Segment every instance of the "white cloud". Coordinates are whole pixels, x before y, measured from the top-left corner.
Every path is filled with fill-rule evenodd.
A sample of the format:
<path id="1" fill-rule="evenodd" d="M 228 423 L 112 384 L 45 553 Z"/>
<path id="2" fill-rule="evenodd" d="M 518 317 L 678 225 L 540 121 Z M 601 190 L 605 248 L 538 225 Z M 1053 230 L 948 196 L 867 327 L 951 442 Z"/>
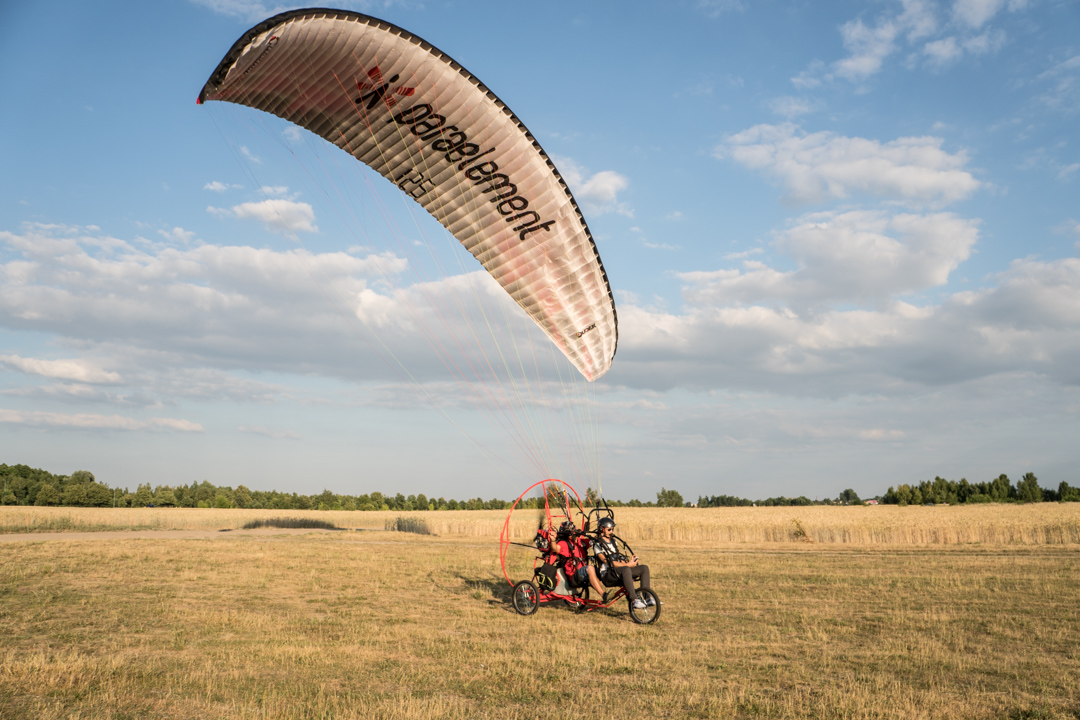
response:
<path id="1" fill-rule="evenodd" d="M 250 426 L 246 425 L 242 425 L 237 428 L 238 431 L 243 433 L 260 435 L 275 439 L 301 439 L 300 435 L 292 431 L 284 430 L 277 430 L 262 426 L 254 425 Z"/>
<path id="2" fill-rule="evenodd" d="M 70 414 L 53 412 L 12 410 L 0 408 L 0 422 L 35 427 L 67 428 L 93 430 L 123 430 L 128 431 L 151 430 L 172 430 L 182 432 L 204 432 L 201 424 L 181 419 L 171 418 L 152 418 L 143 420 L 117 415 L 106 415 L 87 413 Z"/>
<path id="3" fill-rule="evenodd" d="M 238 189 L 243 187 L 241 185 L 224 183 L 219 181 L 214 181 L 207 183 L 204 187 L 205 190 L 209 190 L 215 192 L 224 192 L 231 189 Z"/>
<path id="4" fill-rule="evenodd" d="M 922 52 L 927 58 L 927 65 L 937 69 L 942 69 L 958 60 L 966 53 L 977 56 L 995 52 L 1005 45 L 1006 38 L 1003 31 L 988 31 L 976 36 L 962 38 L 955 36 L 951 36 L 927 43 L 923 48 Z"/>
<path id="5" fill-rule="evenodd" d="M 615 171 L 600 171 L 584 182 L 580 187 L 579 194 L 585 199 L 604 205 L 616 203 L 618 193 L 629 186 L 629 180 Z"/>
<path id="6" fill-rule="evenodd" d="M 194 239 L 195 233 L 191 231 L 187 231 L 179 227 L 175 227 L 170 230 L 158 230 L 158 233 L 163 237 L 172 242 L 187 243 Z"/>
<path id="7" fill-rule="evenodd" d="M 809 90 L 819 87 L 822 83 L 822 77 L 825 73 L 825 64 L 820 61 L 814 61 L 808 68 L 791 79 L 792 84 L 797 88 L 801 90 Z"/>
<path id="8" fill-rule="evenodd" d="M 1076 55 L 1066 60 L 1056 64 L 1048 70 L 1039 75 L 1040 79 L 1051 77 L 1075 70 L 1080 69 L 1080 55 Z"/>
<path id="9" fill-rule="evenodd" d="M 1006 41 L 1006 37 L 1004 31 L 988 31 L 974 37 L 970 37 L 964 40 L 963 45 L 964 49 L 974 55 L 982 55 L 995 52 L 1003 47 Z"/>
<path id="10" fill-rule="evenodd" d="M 633 210 L 628 206 L 618 202 L 618 194 L 629 187 L 629 180 L 624 176 L 614 171 L 606 170 L 587 176 L 587 171 L 573 160 L 569 158 L 557 158 L 555 161 L 563 178 L 567 183 L 587 214 L 595 215 L 614 212 L 633 218 Z"/>
<path id="11" fill-rule="evenodd" d="M 648 241 L 643 241 L 642 243 L 644 247 L 651 249 L 655 249 L 673 251 L 682 249 L 681 246 L 664 243 L 655 243 Z"/>
<path id="12" fill-rule="evenodd" d="M 807 134 L 794 124 L 786 123 L 779 125 L 759 125 L 727 137 L 724 143 L 715 149 L 714 155 L 719 158 L 730 157 L 748 168 L 763 170 L 783 183 L 787 190 L 787 200 L 797 203 L 819 202 L 827 198 L 843 199 L 858 192 L 911 203 L 946 204 L 966 198 L 983 184 L 962 168 L 969 162 L 965 152 L 950 154 L 942 150 L 943 139 L 934 137 L 901 138 L 885 143 L 870 139 L 845 137 L 828 132 Z"/>
<path id="13" fill-rule="evenodd" d="M 723 256 L 723 259 L 728 260 L 745 259 L 753 255 L 761 254 L 765 251 L 761 248 L 757 247 L 745 251 L 728 253 Z"/>
<path id="14" fill-rule="evenodd" d="M 242 219 L 253 219 L 261 221 L 269 230 L 279 232 L 317 232 L 313 207 L 306 203 L 278 198 L 272 198 L 261 201 L 244 203 L 227 209 L 210 206 L 207 211 L 220 217 L 229 215 Z"/>
<path id="15" fill-rule="evenodd" d="M 834 64 L 834 71 L 837 76 L 854 81 L 862 81 L 879 72 L 885 58 L 895 50 L 895 39 L 900 29 L 896 23 L 889 21 L 880 23 L 874 27 L 867 27 L 860 19 L 843 24 L 840 29 L 845 49 L 849 51 L 850 55 Z"/>
<path id="16" fill-rule="evenodd" d="M 1004 8 L 1014 12 L 1027 7 L 1027 0 L 956 0 L 953 6 L 951 23 L 939 24 L 934 2 L 927 0 L 901 0 L 900 5 L 868 22 L 859 17 L 840 25 L 839 32 L 847 56 L 829 64 L 816 60 L 804 71 L 791 80 L 799 89 L 811 89 L 838 78 L 861 85 L 881 71 L 887 59 L 906 46 L 916 52 L 909 56 L 909 67 L 915 66 L 914 58 L 921 54 L 932 69 L 940 70 L 962 58 L 964 54 L 981 55 L 996 51 L 1004 45 L 1006 38 L 1004 31 L 997 29 L 982 29 Z M 942 30 L 951 30 L 952 34 L 941 36 Z"/>
<path id="17" fill-rule="evenodd" d="M 974 29 L 979 29 L 987 23 L 1003 9 L 1008 8 L 1009 11 L 1014 12 L 1024 9 L 1028 5 L 1027 0 L 956 0 L 953 9 L 953 16 L 960 23 Z"/>
<path id="18" fill-rule="evenodd" d="M 53 379 L 68 380 L 82 383 L 109 384 L 121 382 L 121 376 L 117 373 L 103 370 L 97 364 L 86 360 L 78 359 L 47 360 L 21 357 L 17 355 L 0 355 L 0 363 L 16 369 L 27 374 L 36 375 Z"/>
<path id="19" fill-rule="evenodd" d="M 701 10 L 710 18 L 715 18 L 727 12 L 744 10 L 745 6 L 741 0 L 698 0 L 697 6 Z"/>
<path id="20" fill-rule="evenodd" d="M 1074 234 L 1080 237 L 1080 222 L 1073 218 L 1069 218 L 1052 227 L 1052 231 L 1058 234 Z"/>
<path id="21" fill-rule="evenodd" d="M 272 401 L 283 389 L 221 374 L 240 370 L 334 377 L 350 381 L 395 378 L 399 361 L 419 379 L 454 375 L 441 353 L 443 347 L 483 368 L 485 359 L 502 357 L 499 344 L 540 332 L 484 270 L 398 287 L 397 278 L 409 267 L 407 261 L 390 253 L 354 255 L 343 252 L 318 253 L 208 245 L 189 248 L 155 248 L 153 253 L 130 248 L 106 252 L 93 249 L 106 242 L 94 237 L 75 238 L 30 226 L 21 234 L 0 232 L 0 245 L 9 261 L 0 265 L 0 327 L 48 333 L 112 358 L 118 368 L 127 361 L 124 380 L 159 397 L 220 398 L 258 402 Z M 203 368 L 213 376 L 193 375 L 190 368 Z"/>
<path id="22" fill-rule="evenodd" d="M 773 113 L 789 119 L 813 112 L 818 109 L 817 103 L 807 98 L 799 97 L 784 96 L 772 99 L 769 104 L 770 109 Z"/>
<path id="23" fill-rule="evenodd" d="M 609 382 L 662 390 L 677 386 L 742 390 L 763 390 L 782 394 L 840 396 L 851 393 L 892 396 L 1009 373 L 1034 373 L 1068 386 L 1080 385 L 1080 259 L 1072 258 L 1052 262 L 1016 261 L 986 289 L 953 294 L 937 305 L 917 306 L 895 301 L 878 310 L 838 309 L 803 316 L 786 307 L 694 305 L 681 315 L 624 304 L 620 309 L 620 362 L 613 366 Z"/>
<path id="24" fill-rule="evenodd" d="M 930 35 L 936 31 L 937 23 L 932 4 L 923 0 L 901 0 L 902 11 L 896 14 L 885 14 L 869 26 L 859 19 L 847 22 L 840 27 L 842 43 L 850 55 L 832 64 L 832 75 L 854 82 L 865 81 L 880 71 L 886 58 L 896 51 L 898 38 L 904 37 L 911 42 Z"/>
<path id="25" fill-rule="evenodd" d="M 1039 75 L 1038 79 L 1047 86 L 1038 99 L 1047 107 L 1053 110 L 1073 113 L 1080 110 L 1080 76 L 1080 55 L 1076 55 L 1057 63 Z"/>
<path id="26" fill-rule="evenodd" d="M 932 63 L 939 66 L 943 66 L 953 61 L 963 54 L 956 37 L 948 37 L 928 43 L 924 46 L 923 51 Z"/>
<path id="27" fill-rule="evenodd" d="M 785 272 L 756 261 L 745 260 L 743 269 L 683 273 L 677 276 L 688 283 L 683 296 L 692 305 L 714 305 L 776 303 L 795 308 L 821 307 L 823 303 L 884 303 L 889 299 L 945 284 L 951 271 L 969 256 L 977 238 L 976 223 L 945 213 L 924 216 L 905 214 L 891 215 L 878 211 L 854 211 L 842 213 L 819 213 L 802 217 L 777 239 L 777 249 L 791 257 L 799 267 Z"/>

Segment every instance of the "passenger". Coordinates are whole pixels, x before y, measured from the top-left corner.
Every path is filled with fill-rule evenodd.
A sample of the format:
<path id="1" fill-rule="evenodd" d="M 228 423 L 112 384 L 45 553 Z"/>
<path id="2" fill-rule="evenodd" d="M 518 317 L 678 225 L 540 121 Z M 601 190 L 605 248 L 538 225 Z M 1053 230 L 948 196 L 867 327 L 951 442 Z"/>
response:
<path id="1" fill-rule="evenodd" d="M 599 580 L 594 564 L 589 561 L 589 549 L 592 545 L 591 539 L 583 533 L 578 533 L 571 543 L 572 562 L 574 570 L 572 584 L 579 588 L 590 587 L 598 594 L 598 598 L 603 598 L 605 590 Z M 569 569 L 566 574 L 570 576 Z"/>
<path id="2" fill-rule="evenodd" d="M 601 566 L 601 572 L 596 573 L 606 586 L 611 587 L 623 586 L 634 609 L 643 609 L 655 603 L 651 594 L 646 595 L 646 600 L 642 600 L 638 597 L 634 587 L 634 581 L 639 580 L 641 589 L 650 589 L 650 578 L 648 566 L 638 564 L 637 555 L 627 558 L 619 553 L 613 536 L 615 525 L 613 518 L 606 517 L 599 520 L 599 536 L 594 545 L 595 555 Z"/>
<path id="3" fill-rule="evenodd" d="M 604 589 L 598 578 L 594 568 L 589 562 L 588 551 L 592 543 L 589 537 L 579 531 L 572 521 L 566 521 L 561 524 L 551 544 L 553 558 L 547 561 L 562 567 L 568 583 L 573 588 L 583 588 L 587 585 L 597 592 L 601 598 L 604 594 Z"/>

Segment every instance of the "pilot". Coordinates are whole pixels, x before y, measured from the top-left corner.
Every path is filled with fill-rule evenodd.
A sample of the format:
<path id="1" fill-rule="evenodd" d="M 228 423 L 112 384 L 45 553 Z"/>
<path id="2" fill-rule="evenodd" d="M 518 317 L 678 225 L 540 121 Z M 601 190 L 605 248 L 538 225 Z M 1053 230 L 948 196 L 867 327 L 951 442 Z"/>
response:
<path id="1" fill-rule="evenodd" d="M 639 564 L 637 556 L 629 558 L 619 553 L 614 536 L 615 522 L 611 517 L 604 517 L 599 522 L 599 535 L 593 546 L 595 555 L 600 565 L 600 572 L 590 572 L 590 581 L 596 576 L 608 587 L 617 587 L 621 585 L 625 590 L 633 608 L 643 609 L 656 603 L 651 594 L 647 594 L 645 600 L 638 598 L 633 581 L 639 580 L 641 589 L 650 589 L 649 570 L 647 566 Z"/>

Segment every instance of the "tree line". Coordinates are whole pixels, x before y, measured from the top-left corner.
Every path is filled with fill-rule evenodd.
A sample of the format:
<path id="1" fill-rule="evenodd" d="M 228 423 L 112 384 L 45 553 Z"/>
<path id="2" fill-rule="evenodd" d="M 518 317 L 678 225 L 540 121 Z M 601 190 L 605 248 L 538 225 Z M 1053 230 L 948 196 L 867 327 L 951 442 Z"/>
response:
<path id="1" fill-rule="evenodd" d="M 400 511 L 433 510 L 508 510 L 513 501 L 477 498 L 462 500 L 428 497 L 423 494 L 410 495 L 375 492 L 357 495 L 343 495 L 326 490 L 316 495 L 270 491 L 251 490 L 245 486 L 217 486 L 207 481 L 177 486 L 141 484 L 133 492 L 127 488 L 112 487 L 97 480 L 91 471 L 79 470 L 69 475 L 55 475 L 47 471 L 22 465 L 0 464 L 0 480 L 4 486 L 0 494 L 0 505 L 86 507 L 167 507 L 313 510 Z M 658 502 L 609 501 L 609 506 L 683 506 L 682 496 L 665 489 L 658 493 Z M 525 498 L 518 506 L 525 509 L 542 507 L 544 498 Z M 589 489 L 586 493 L 586 503 L 595 502 L 596 493 Z"/>
<path id="2" fill-rule="evenodd" d="M 355 495 L 343 495 L 326 490 L 315 495 L 249 489 L 245 486 L 217 486 L 207 481 L 177 486 L 141 484 L 133 491 L 99 482 L 90 471 L 79 470 L 67 475 L 55 475 L 47 471 L 22 465 L 0 464 L 0 505 L 89 507 L 175 507 L 304 510 L 410 511 L 423 510 L 508 510 L 512 501 L 476 498 L 462 500 L 377 492 Z M 898 505 L 1032 502 L 1052 501 L 1080 502 L 1080 489 L 1061 482 L 1057 490 L 1041 488 L 1034 473 L 1027 473 L 1014 485 L 1005 474 L 989 482 L 950 481 L 940 477 L 914 485 L 901 484 L 877 498 L 881 503 Z M 843 505 L 865 504 L 853 489 L 845 489 L 836 499 L 812 500 L 804 496 L 753 500 L 727 495 L 699 496 L 696 507 Z M 655 501 L 606 501 L 612 507 L 694 507 L 676 491 L 662 488 Z M 541 507 L 544 498 L 525 498 L 518 507 L 529 509 Z M 585 506 L 594 506 L 598 500 L 596 491 L 586 489 L 584 500 Z"/>
<path id="3" fill-rule="evenodd" d="M 1029 471 L 1014 485 L 1005 473 L 988 482 L 970 482 L 964 478 L 959 481 L 952 481 L 938 476 L 931 481 L 923 481 L 916 485 L 901 484 L 894 489 L 890 486 L 882 499 L 882 503 L 899 505 L 940 504 L 1004 503 L 1015 502 L 1027 503 L 1034 502 L 1080 502 L 1080 488 L 1071 486 L 1065 481 L 1060 482 L 1057 489 L 1041 488 L 1035 475 Z"/>

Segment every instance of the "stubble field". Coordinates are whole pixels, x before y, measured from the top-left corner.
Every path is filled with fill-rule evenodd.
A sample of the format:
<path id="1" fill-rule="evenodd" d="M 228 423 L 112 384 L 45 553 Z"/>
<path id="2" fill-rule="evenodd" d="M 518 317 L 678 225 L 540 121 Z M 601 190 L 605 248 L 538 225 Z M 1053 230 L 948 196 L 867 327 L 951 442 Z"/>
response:
<path id="1" fill-rule="evenodd" d="M 79 539 L 3 542 L 0 548 L 0 718 L 513 718 L 582 717 L 833 718 L 1080 718 L 1080 546 L 1051 540 L 934 544 L 833 541 L 724 542 L 713 540 L 639 540 L 634 547 L 653 570 L 653 585 L 665 604 L 655 626 L 634 626 L 623 607 L 582 615 L 549 605 L 530 618 L 512 612 L 493 537 L 364 532 L 265 533 L 254 535 L 221 534 L 213 539 Z M 649 527 L 645 510 L 619 515 L 620 527 Z M 525 578 L 532 556 L 522 548 L 513 575 Z M 942 508 L 912 508 L 914 522 Z M 820 519 L 839 528 L 852 515 Z M 1021 508 L 997 507 L 1000 516 Z"/>

